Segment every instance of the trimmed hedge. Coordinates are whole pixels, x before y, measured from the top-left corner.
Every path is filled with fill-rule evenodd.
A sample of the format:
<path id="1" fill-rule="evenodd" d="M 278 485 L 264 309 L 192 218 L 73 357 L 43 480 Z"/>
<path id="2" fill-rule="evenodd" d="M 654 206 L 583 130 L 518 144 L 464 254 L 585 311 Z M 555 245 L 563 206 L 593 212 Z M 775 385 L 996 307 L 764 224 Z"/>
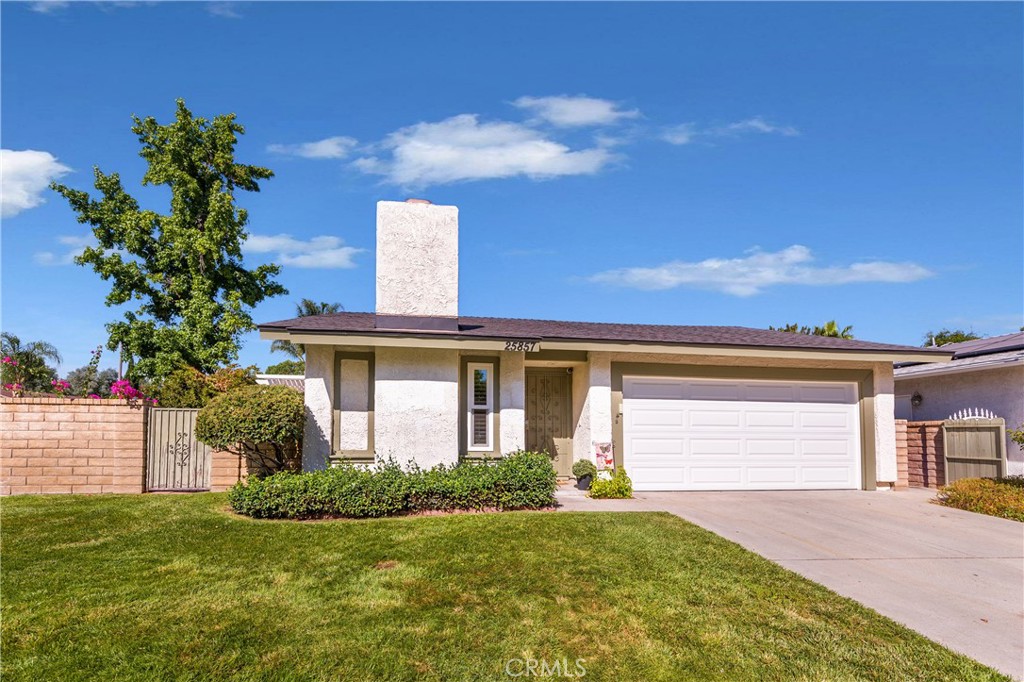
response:
<path id="1" fill-rule="evenodd" d="M 990 479 L 974 478 L 958 480 L 941 488 L 938 494 L 939 504 L 960 509 L 1024 522 L 1024 477 L 1014 476 L 1001 479 Z"/>
<path id="2" fill-rule="evenodd" d="M 324 470 L 297 474 L 285 472 L 236 484 L 229 492 L 229 504 L 238 513 L 255 518 L 279 519 L 352 518 L 370 518 L 425 511 L 490 510 L 534 509 L 553 506 L 555 502 L 556 474 L 548 457 L 540 453 L 518 452 L 493 463 L 463 462 L 456 465 L 406 471 L 393 462 L 378 465 L 372 469 L 345 464 Z"/>

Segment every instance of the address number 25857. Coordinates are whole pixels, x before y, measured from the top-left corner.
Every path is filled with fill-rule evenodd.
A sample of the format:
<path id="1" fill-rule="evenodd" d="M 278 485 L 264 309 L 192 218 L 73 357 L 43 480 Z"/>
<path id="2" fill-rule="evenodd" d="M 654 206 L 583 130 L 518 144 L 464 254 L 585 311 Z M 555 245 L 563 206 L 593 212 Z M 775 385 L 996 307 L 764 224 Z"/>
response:
<path id="1" fill-rule="evenodd" d="M 510 340 L 505 341 L 505 351 L 528 352 L 535 352 L 537 349 L 537 341 Z"/>

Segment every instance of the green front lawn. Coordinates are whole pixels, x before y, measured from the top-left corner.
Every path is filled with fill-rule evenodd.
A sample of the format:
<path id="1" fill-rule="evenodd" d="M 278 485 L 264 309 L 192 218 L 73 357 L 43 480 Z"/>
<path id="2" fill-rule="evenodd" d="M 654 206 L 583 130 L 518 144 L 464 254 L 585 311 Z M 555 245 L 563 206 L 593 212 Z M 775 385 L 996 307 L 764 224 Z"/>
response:
<path id="1" fill-rule="evenodd" d="M 528 512 L 321 522 L 255 522 L 227 513 L 224 495 L 191 495 L 10 497 L 2 501 L 2 679 L 194 679 L 503 680 L 509 659 L 583 660 L 587 680 L 787 679 L 1002 679 L 994 672 L 691 524 L 666 514 Z"/>

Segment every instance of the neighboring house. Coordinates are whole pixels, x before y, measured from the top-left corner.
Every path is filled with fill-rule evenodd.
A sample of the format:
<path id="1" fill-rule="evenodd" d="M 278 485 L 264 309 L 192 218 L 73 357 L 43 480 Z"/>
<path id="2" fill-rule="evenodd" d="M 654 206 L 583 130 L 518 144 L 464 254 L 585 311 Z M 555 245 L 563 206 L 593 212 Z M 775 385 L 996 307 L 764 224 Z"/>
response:
<path id="1" fill-rule="evenodd" d="M 492 458 L 520 449 L 549 451 L 560 476 L 569 477 L 573 460 L 584 459 L 625 467 L 638 490 L 814 489 L 887 487 L 896 480 L 893 362 L 948 360 L 946 351 L 746 328 L 592 323 L 460 316 L 458 306 L 458 208 L 412 200 L 377 204 L 376 313 L 339 313 L 261 324 L 261 337 L 302 343 L 306 351 L 305 397 L 308 419 L 303 445 L 303 468 L 319 469 L 339 460 L 363 462 L 385 459 L 427 467 L 466 458 Z"/>
<path id="2" fill-rule="evenodd" d="M 1005 420 L 1007 429 L 1019 428 L 1024 422 L 1024 331 L 1013 334 L 943 345 L 940 349 L 954 354 L 950 362 L 899 365 L 895 371 L 896 393 L 896 417 L 912 420 L 943 420 L 962 410 L 986 410 Z M 1024 474 L 1024 455 L 1017 444 L 1007 438 L 1007 474 Z"/>
<path id="3" fill-rule="evenodd" d="M 284 385 L 295 389 L 301 392 L 304 388 L 305 377 L 301 375 L 267 374 L 256 374 L 256 383 L 262 385 Z"/>

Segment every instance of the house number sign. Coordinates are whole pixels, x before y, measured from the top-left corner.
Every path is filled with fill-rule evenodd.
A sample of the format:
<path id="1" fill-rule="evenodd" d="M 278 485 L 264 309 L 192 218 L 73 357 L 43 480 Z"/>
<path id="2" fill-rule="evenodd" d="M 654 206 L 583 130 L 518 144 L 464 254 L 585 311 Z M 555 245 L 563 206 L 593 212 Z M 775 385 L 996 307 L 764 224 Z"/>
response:
<path id="1" fill-rule="evenodd" d="M 539 343 L 535 341 L 521 340 L 505 340 L 505 351 L 532 352 L 539 350 Z"/>

